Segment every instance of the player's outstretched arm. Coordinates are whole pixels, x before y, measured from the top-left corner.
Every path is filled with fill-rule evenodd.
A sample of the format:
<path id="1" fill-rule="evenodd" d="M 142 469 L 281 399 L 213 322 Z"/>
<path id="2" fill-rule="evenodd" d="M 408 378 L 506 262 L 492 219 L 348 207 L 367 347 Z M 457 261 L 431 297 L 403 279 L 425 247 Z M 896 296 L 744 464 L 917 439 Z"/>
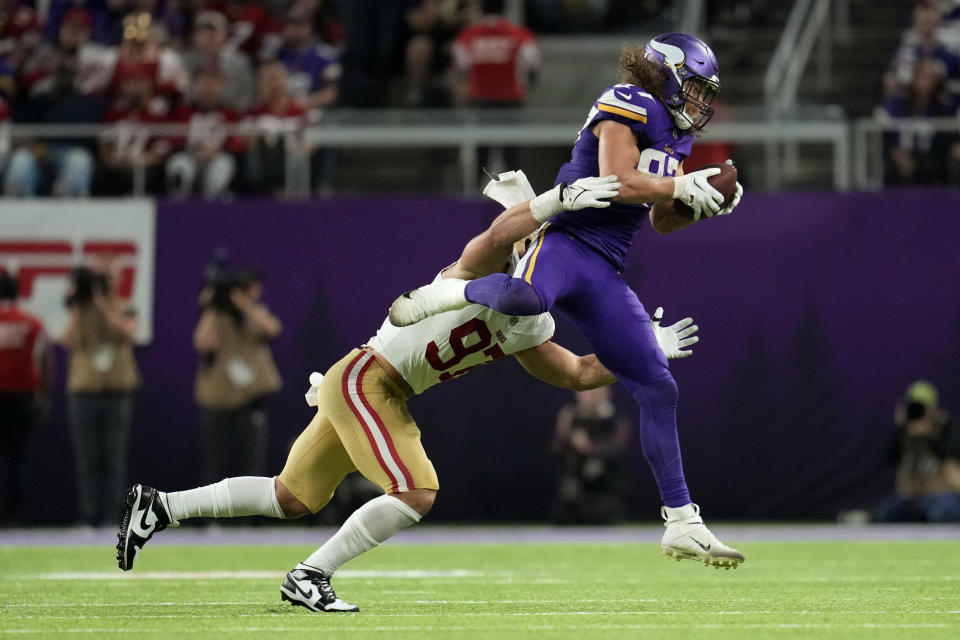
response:
<path id="1" fill-rule="evenodd" d="M 528 201 L 513 205 L 497 217 L 485 231 L 468 242 L 459 260 L 442 274 L 444 278 L 457 278 L 467 280 L 501 272 L 510 258 L 514 243 L 531 234 L 545 222 L 562 211 L 572 211 L 587 208 L 604 208 L 610 205 L 609 199 L 617 195 L 620 185 L 615 175 L 600 178 L 592 177 L 579 179 L 571 185 L 561 184 Z"/>
<path id="2" fill-rule="evenodd" d="M 612 373 L 604 366 L 594 354 L 579 356 L 550 340 L 538 346 L 513 354 L 523 367 L 533 376 L 552 385 L 577 391 L 591 389 L 610 384 L 616 380 Z M 658 345 L 668 359 L 676 359 L 688 357 L 694 353 L 689 347 L 697 343 L 699 338 L 696 334 L 698 327 L 689 316 L 669 326 L 661 326 L 663 308 L 658 306 L 652 318 L 651 322 Z"/>
<path id="3" fill-rule="evenodd" d="M 504 205 L 512 204 L 486 231 L 470 241 L 458 261 L 443 271 L 440 280 L 403 294 L 391 304 L 388 316 L 391 323 L 399 327 L 408 326 L 436 314 L 462 308 L 468 305 L 465 293 L 466 281 L 504 271 L 509 264 L 513 243 L 527 237 L 541 224 L 561 211 L 573 211 L 586 208 L 601 208 L 610 206 L 609 199 L 617 195 L 620 185 L 615 175 L 602 178 L 582 178 L 570 185 L 561 184 L 527 202 L 509 203 L 497 199 Z"/>
<path id="4" fill-rule="evenodd" d="M 443 272 L 442 277 L 469 280 L 500 272 L 510 260 L 514 243 L 534 232 L 542 224 L 534 219 L 530 212 L 530 202 L 524 202 L 509 208 L 498 216 L 485 231 L 471 239 L 465 247 L 458 261 Z"/>
<path id="5" fill-rule="evenodd" d="M 577 391 L 587 390 L 607 385 L 617 381 L 612 373 L 603 366 L 594 354 L 579 356 L 550 340 L 538 346 L 513 354 L 527 372 L 540 380 L 552 385 Z"/>

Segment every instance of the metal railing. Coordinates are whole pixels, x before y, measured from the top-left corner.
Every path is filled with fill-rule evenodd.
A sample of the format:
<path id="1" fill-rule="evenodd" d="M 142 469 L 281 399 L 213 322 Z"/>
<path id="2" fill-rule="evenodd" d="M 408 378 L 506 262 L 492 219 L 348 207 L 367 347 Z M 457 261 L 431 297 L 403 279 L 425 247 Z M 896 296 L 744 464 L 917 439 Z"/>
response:
<path id="1" fill-rule="evenodd" d="M 685 0 L 678 4 L 679 14 L 676 30 L 683 33 L 687 33 L 697 35 L 702 34 L 706 24 L 706 4 L 705 0 Z"/>
<path id="2" fill-rule="evenodd" d="M 781 90 L 785 74 L 790 62 L 790 58 L 796 48 L 804 22 L 811 9 L 813 0 L 796 0 L 792 7 L 776 48 L 771 58 L 764 77 L 764 89 L 765 103 L 772 112 L 777 96 Z"/>
<path id="3" fill-rule="evenodd" d="M 881 190 L 884 186 L 884 133 L 898 133 L 922 136 L 932 136 L 939 133 L 960 135 L 960 117 L 943 117 L 939 118 L 865 119 L 857 120 L 853 126 L 853 160 L 855 184 L 858 189 L 867 190 Z"/>
<path id="4" fill-rule="evenodd" d="M 789 112 L 795 107 L 800 85 L 814 52 L 814 46 L 820 41 L 817 50 L 818 76 L 824 82 L 829 81 L 828 71 L 833 63 L 833 38 L 844 39 L 849 38 L 849 6 L 847 0 L 796 0 L 790 12 L 777 46 L 765 73 L 764 82 L 765 104 L 772 115 L 781 115 Z M 835 24 L 831 27 L 831 18 Z"/>
<path id="5" fill-rule="evenodd" d="M 786 113 L 795 105 L 801 81 L 809 63 L 815 42 L 824 34 L 825 29 L 829 24 L 831 0 L 814 0 L 807 21 L 791 55 L 783 77 L 779 93 L 774 97 L 773 108 L 774 113 Z M 819 49 L 827 54 L 832 50 L 828 42 Z"/>
<path id="6" fill-rule="evenodd" d="M 489 111 L 434 110 L 425 112 L 395 111 L 344 111 L 332 114 L 323 122 L 296 131 L 308 149 L 325 148 L 354 149 L 422 148 L 445 148 L 458 150 L 460 193 L 466 197 L 476 196 L 481 178 L 477 149 L 482 146 L 507 146 L 525 148 L 572 147 L 582 112 L 569 110 Z M 927 132 L 960 132 L 960 122 L 957 118 L 847 121 L 841 118 L 816 117 L 808 119 L 753 119 L 741 113 L 738 122 L 715 122 L 700 143 L 735 144 L 743 157 L 762 158 L 762 182 L 753 186 L 773 191 L 785 184 L 796 184 L 793 151 L 797 145 L 826 146 L 831 165 L 829 186 L 838 190 L 883 188 L 883 133 L 887 131 Z M 82 124 L 9 125 L 13 147 L 24 138 L 38 141 L 71 138 L 101 139 L 116 131 L 115 125 Z M 306 163 L 288 163 L 286 197 L 301 198 L 310 196 Z M 187 124 L 157 124 L 137 127 L 138 135 L 182 137 L 190 133 Z M 133 195 L 145 196 L 145 166 L 133 164 Z M 226 135 L 255 135 L 247 125 L 234 125 L 223 129 Z M 293 152 L 289 155 L 302 159 L 305 152 Z M 745 153 L 744 148 L 753 148 L 757 153 Z"/>

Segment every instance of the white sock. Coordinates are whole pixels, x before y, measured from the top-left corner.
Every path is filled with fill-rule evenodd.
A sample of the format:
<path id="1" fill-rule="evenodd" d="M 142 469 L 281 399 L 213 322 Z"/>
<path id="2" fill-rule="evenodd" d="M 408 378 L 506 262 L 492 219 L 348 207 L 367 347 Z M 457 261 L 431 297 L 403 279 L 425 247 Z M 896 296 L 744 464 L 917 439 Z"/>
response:
<path id="1" fill-rule="evenodd" d="M 320 570 L 329 578 L 344 563 L 384 542 L 397 532 L 420 521 L 421 517 L 419 513 L 397 498 L 389 495 L 382 495 L 366 503 L 354 512 L 344 523 L 339 530 L 302 563 Z"/>
<path id="2" fill-rule="evenodd" d="M 439 312 L 464 308 L 470 304 L 465 297 L 465 287 L 468 281 L 455 278 L 446 278 L 420 288 L 426 299 L 430 300 Z"/>
<path id="3" fill-rule="evenodd" d="M 676 522 L 685 521 L 695 517 L 699 515 L 699 507 L 693 503 L 687 503 L 689 504 L 674 508 L 663 506 L 664 518 L 668 524 Z"/>
<path id="4" fill-rule="evenodd" d="M 273 477 L 248 477 L 228 478 L 214 484 L 179 492 L 160 492 L 160 497 L 166 506 L 172 519 L 179 520 L 200 517 L 227 518 L 243 516 L 258 515 L 280 518 L 286 518 L 276 498 Z"/>

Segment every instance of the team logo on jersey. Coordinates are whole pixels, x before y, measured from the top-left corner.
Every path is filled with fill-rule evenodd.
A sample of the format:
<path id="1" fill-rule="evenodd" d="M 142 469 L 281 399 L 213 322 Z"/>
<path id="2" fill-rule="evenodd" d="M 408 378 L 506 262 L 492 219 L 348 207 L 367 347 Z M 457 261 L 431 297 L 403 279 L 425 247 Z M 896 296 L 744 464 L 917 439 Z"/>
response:
<path id="1" fill-rule="evenodd" d="M 668 145 L 664 145 L 664 151 L 670 155 L 674 155 L 674 151 L 673 148 Z"/>

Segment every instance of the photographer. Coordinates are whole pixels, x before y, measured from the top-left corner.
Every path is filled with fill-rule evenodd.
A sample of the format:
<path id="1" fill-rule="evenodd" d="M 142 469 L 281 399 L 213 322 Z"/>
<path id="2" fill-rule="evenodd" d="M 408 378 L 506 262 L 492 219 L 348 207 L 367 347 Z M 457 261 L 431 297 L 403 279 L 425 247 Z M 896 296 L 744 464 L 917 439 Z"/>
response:
<path id="1" fill-rule="evenodd" d="M 617 521 L 622 516 L 622 460 L 629 442 L 630 428 L 626 418 L 618 414 L 612 401 L 610 387 L 602 387 L 575 393 L 575 403 L 563 405 L 558 413 L 551 450 L 561 457 L 563 465 L 557 494 L 552 510 L 551 519 L 558 524 L 605 524 Z"/>
<path id="2" fill-rule="evenodd" d="M 280 389 L 281 380 L 269 349 L 269 342 L 278 337 L 282 328 L 280 322 L 260 301 L 262 286 L 259 274 L 252 270 L 229 271 L 222 260 L 208 268 L 206 284 L 199 297 L 203 310 L 194 334 L 194 345 L 201 357 L 195 384 L 195 397 L 200 410 L 199 436 L 204 482 L 214 482 L 224 477 L 265 474 L 268 421 L 262 406 L 265 396 Z"/>
<path id="3" fill-rule="evenodd" d="M 77 463 L 80 523 L 86 525 L 113 524 L 116 505 L 124 496 L 127 450 L 133 407 L 133 394 L 141 382 L 133 351 L 133 337 L 137 328 L 135 312 L 116 292 L 114 285 L 118 278 L 119 263 L 114 258 L 101 258 L 95 268 L 78 267 L 71 274 L 71 289 L 66 302 L 69 309 L 68 322 L 61 341 L 69 353 L 67 385 L 68 397 L 68 414 Z"/>
<path id="4" fill-rule="evenodd" d="M 931 522 L 960 522 L 960 438 L 950 423 L 949 414 L 939 406 L 939 393 L 930 382 L 919 380 L 910 385 L 895 407 L 894 420 L 897 426 L 896 438 L 890 451 L 897 466 L 895 494 L 884 499 L 874 508 L 873 520 L 880 522 L 926 521 Z"/>

